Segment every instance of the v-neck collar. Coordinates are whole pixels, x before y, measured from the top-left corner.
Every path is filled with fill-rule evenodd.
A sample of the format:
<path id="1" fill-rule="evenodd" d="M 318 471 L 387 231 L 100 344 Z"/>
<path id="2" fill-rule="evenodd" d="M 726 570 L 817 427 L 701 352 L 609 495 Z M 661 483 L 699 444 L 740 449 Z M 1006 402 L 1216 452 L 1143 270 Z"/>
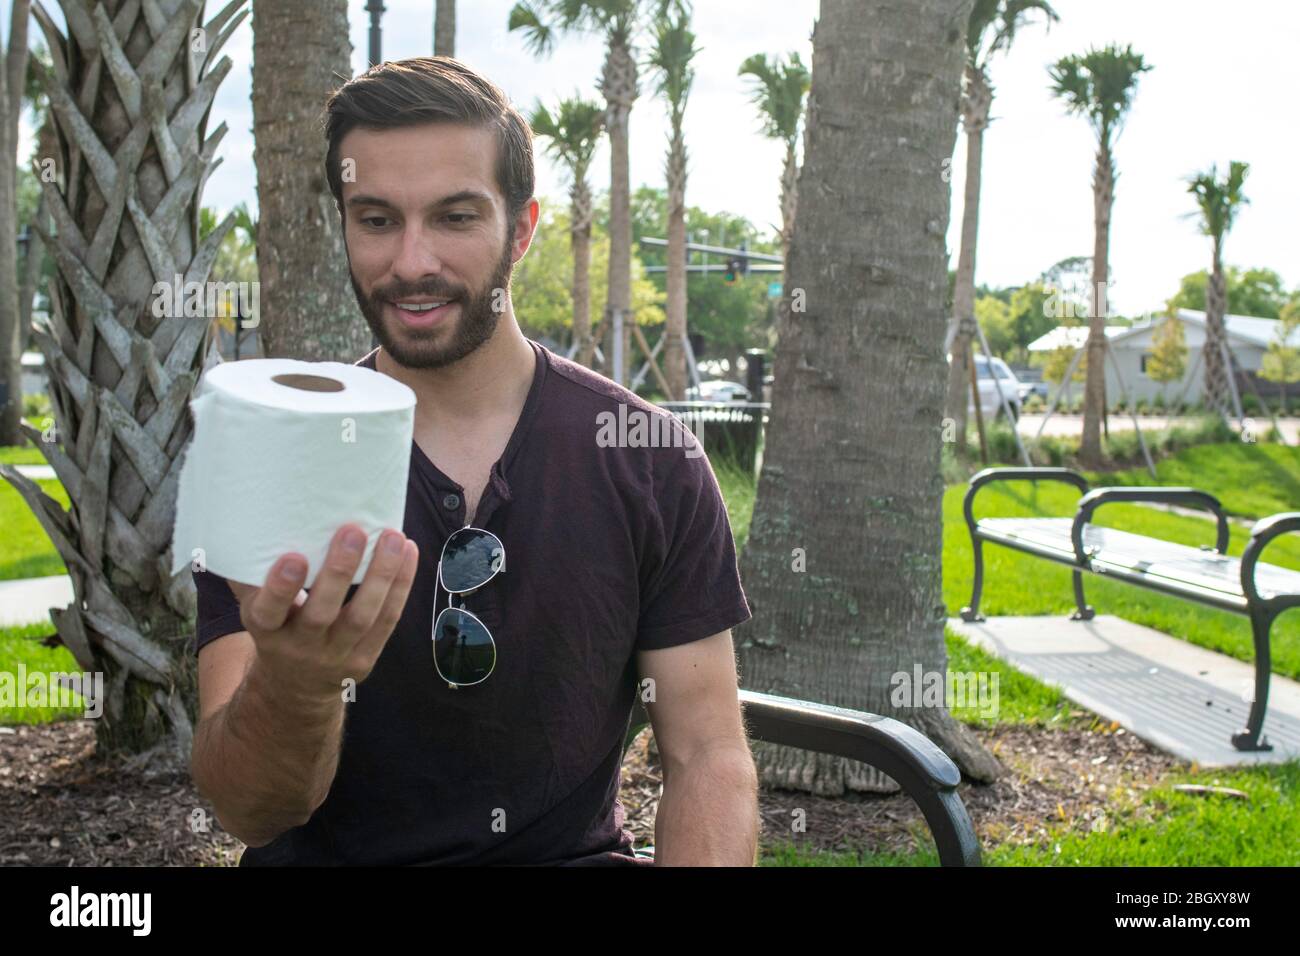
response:
<path id="1" fill-rule="evenodd" d="M 531 385 L 511 436 L 503 453 L 490 469 L 488 482 L 478 504 L 478 511 L 484 514 L 481 521 L 485 522 L 499 502 L 509 502 L 512 497 L 506 474 L 525 439 L 541 404 L 541 394 L 549 364 L 546 347 L 530 339 L 526 339 L 535 352 L 535 366 Z M 412 443 L 412 462 L 428 474 L 435 484 L 443 490 L 463 494 L 464 489 L 437 467 L 413 438 Z M 377 372 L 377 347 L 356 363 Z M 466 521 L 474 522 L 478 515 L 466 515 Z"/>

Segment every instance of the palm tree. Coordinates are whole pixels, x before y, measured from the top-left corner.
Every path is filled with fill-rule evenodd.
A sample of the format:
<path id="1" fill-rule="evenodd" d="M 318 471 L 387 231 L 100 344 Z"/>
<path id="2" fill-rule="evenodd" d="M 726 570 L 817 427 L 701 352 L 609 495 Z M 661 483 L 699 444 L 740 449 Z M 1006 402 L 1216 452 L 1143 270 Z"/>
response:
<path id="1" fill-rule="evenodd" d="M 520 0 L 509 13 L 508 30 L 522 32 L 527 48 L 536 55 L 547 55 L 553 50 L 556 32 L 587 32 L 603 36 L 607 50 L 600 85 L 606 102 L 605 124 L 611 143 L 610 228 L 610 253 L 605 330 L 611 329 L 614 310 L 626 318 L 623 351 L 625 366 L 630 364 L 630 342 L 632 265 L 630 195 L 629 116 L 639 92 L 635 40 L 645 26 L 672 10 L 690 13 L 688 0 Z"/>
<path id="2" fill-rule="evenodd" d="M 1105 323 L 1108 313 L 1107 299 L 1109 234 L 1116 176 L 1112 149 L 1131 104 L 1139 75 L 1151 69 L 1131 47 L 1110 46 L 1063 58 L 1049 68 L 1053 94 L 1065 101 L 1067 113 L 1086 116 L 1097 138 L 1098 148 L 1093 180 L 1095 224 L 1090 326 L 1087 348 L 1089 361 L 1085 389 L 1084 418 L 1079 457 L 1085 468 L 1101 465 L 1100 423 L 1105 407 Z"/>
<path id="3" fill-rule="evenodd" d="M 1203 234 L 1211 238 L 1213 246 L 1211 271 L 1206 291 L 1206 337 L 1203 352 L 1205 368 L 1204 385 L 1207 406 L 1227 416 L 1230 406 L 1229 369 L 1226 365 L 1227 345 L 1225 325 L 1226 301 L 1226 287 L 1222 256 L 1222 247 L 1227 234 L 1231 229 L 1239 208 L 1249 202 L 1241 190 L 1250 165 L 1233 160 L 1224 179 L 1219 179 L 1216 167 L 1188 178 L 1188 191 L 1195 196 L 1199 209 L 1200 228 Z"/>
<path id="4" fill-rule="evenodd" d="M 968 25 L 966 39 L 967 54 L 961 100 L 961 117 L 967 145 L 961 242 L 954 291 L 952 321 L 956 330 L 951 349 L 952 360 L 948 372 L 947 416 L 954 420 L 957 449 L 964 450 L 966 445 L 967 409 L 970 375 L 969 366 L 975 293 L 975 269 L 984 132 L 989 123 L 993 92 L 988 71 L 993 54 L 1010 47 L 1017 29 L 1035 13 L 1042 13 L 1050 24 L 1060 19 L 1046 0 L 975 0 Z"/>
<path id="5" fill-rule="evenodd" d="M 684 344 L 687 332 L 687 245 L 685 211 L 685 195 L 687 176 L 687 154 L 683 133 L 684 114 L 694 75 L 691 63 L 698 51 L 687 13 L 679 13 L 675 16 L 665 16 L 657 22 L 649 63 L 656 77 L 656 91 L 669 104 L 670 136 L 665 168 L 668 204 L 665 343 L 664 348 L 664 376 L 670 392 L 668 400 L 683 400 L 687 384 L 686 354 Z"/>
<path id="6" fill-rule="evenodd" d="M 342 227 L 333 197 L 320 170 L 321 137 L 320 114 L 325 94 L 345 81 L 351 74 L 346 0 L 280 0 L 253 5 L 253 119 L 259 210 L 257 243 L 262 315 L 269 318 L 257 329 L 265 357 L 351 362 L 370 349 L 373 337 L 357 306 L 344 249 Z"/>
<path id="7" fill-rule="evenodd" d="M 943 397 L 948 189 L 939 175 L 918 175 L 915 157 L 952 155 L 964 45 L 950 25 L 967 21 L 971 0 L 824 0 L 816 27 L 800 198 L 781 305 L 772 412 L 749 539 L 742 556 L 742 576 L 755 617 L 736 631 L 744 687 L 894 716 L 925 732 L 973 778 L 991 779 L 1000 766 L 944 707 L 891 699 L 895 672 L 943 674 L 946 668 L 941 570 L 941 434 L 937 420 Z M 755 746 L 756 764 L 765 783 L 829 795 L 854 790 L 896 790 L 887 777 L 861 764 L 783 747 Z"/>
<path id="8" fill-rule="evenodd" d="M 154 284 L 170 286 L 178 273 L 188 282 L 203 283 L 233 218 L 229 216 L 201 242 L 197 237 L 201 190 L 226 127 L 206 135 L 206 116 L 232 61 L 217 54 L 246 15 L 235 0 L 202 25 L 200 0 L 172 2 L 165 18 L 156 4 L 62 3 L 66 36 L 38 3 L 32 13 L 50 49 L 52 70 L 43 76 L 57 134 L 60 182 L 40 181 L 55 234 L 36 224 L 59 269 L 50 287 L 51 320 L 32 334 L 45 359 L 54 424 L 43 430 L 22 426 L 55 470 L 72 503 L 68 513 L 36 484 L 6 465 L 0 471 L 31 507 L 68 568 L 75 596 L 68 608 L 50 610 L 60 638 L 84 670 L 104 672 L 108 700 L 96 728 L 100 751 L 143 751 L 188 760 L 196 699 L 194 662 L 187 650 L 195 606 L 188 568 L 171 577 L 170 545 L 178 478 L 191 427 L 186 403 L 202 371 L 218 358 L 207 337 L 208 323 L 160 305 Z"/>
<path id="9" fill-rule="evenodd" d="M 570 178 L 570 239 L 573 263 L 572 287 L 574 339 L 578 346 L 576 357 L 581 364 L 591 366 L 593 358 L 590 306 L 590 269 L 593 204 L 588 175 L 593 155 L 603 130 L 604 110 L 599 104 L 581 99 L 576 95 L 560 102 L 554 114 L 539 102 L 530 116 L 530 124 L 537 135 L 548 140 L 547 153 L 566 168 Z"/>
<path id="10" fill-rule="evenodd" d="M 765 54 L 753 54 L 742 63 L 738 75 L 754 77 L 751 93 L 753 102 L 759 108 L 765 135 L 781 141 L 787 147 L 781 182 L 781 200 L 782 220 L 781 235 L 783 256 L 788 254 L 796 213 L 798 168 L 796 152 L 805 98 L 809 89 L 810 77 L 797 52 L 791 52 L 787 63 L 776 57 L 770 58 Z"/>
<path id="11" fill-rule="evenodd" d="M 434 55 L 455 57 L 456 4 L 455 0 L 436 0 L 434 32 Z"/>
<path id="12" fill-rule="evenodd" d="M 7 52 L 0 46 L 0 444 L 11 445 L 21 443 L 22 390 L 21 355 L 25 336 L 19 303 L 18 257 L 16 240 L 17 224 L 17 155 L 19 122 L 27 76 L 29 0 L 13 0 Z"/>

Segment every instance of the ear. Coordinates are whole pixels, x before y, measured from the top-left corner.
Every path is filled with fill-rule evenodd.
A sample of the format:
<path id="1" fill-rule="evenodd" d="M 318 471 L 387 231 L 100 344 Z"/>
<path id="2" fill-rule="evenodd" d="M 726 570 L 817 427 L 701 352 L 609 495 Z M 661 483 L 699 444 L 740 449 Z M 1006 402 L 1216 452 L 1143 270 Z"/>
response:
<path id="1" fill-rule="evenodd" d="M 516 216 L 513 226 L 513 262 L 517 263 L 523 258 L 531 244 L 540 215 L 540 202 L 534 197 L 529 200 Z"/>

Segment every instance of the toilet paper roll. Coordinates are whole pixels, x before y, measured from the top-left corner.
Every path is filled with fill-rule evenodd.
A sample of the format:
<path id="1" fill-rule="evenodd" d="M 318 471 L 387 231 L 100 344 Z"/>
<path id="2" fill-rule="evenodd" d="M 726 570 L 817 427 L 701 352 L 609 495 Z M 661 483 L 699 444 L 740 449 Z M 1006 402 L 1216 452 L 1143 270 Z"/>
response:
<path id="1" fill-rule="evenodd" d="M 297 552 L 308 558 L 307 588 L 314 584 L 338 527 L 354 521 L 368 533 L 364 555 L 352 583 L 361 583 L 383 529 L 403 527 L 416 395 L 403 383 L 369 368 L 334 362 L 307 362 L 285 359 L 263 359 L 221 363 L 205 373 L 190 404 L 196 427 L 181 471 L 173 536 L 173 575 L 187 564 L 239 582 L 262 586 L 272 565 L 285 553 Z"/>

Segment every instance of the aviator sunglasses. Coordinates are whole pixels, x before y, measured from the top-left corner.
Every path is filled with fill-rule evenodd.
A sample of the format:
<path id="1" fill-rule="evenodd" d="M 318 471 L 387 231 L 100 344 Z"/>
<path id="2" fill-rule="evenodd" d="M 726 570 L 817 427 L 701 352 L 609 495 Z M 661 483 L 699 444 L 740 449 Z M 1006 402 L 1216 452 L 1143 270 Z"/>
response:
<path id="1" fill-rule="evenodd" d="M 437 587 L 449 593 L 449 606 L 435 616 L 432 638 L 435 667 L 441 679 L 446 681 L 451 689 L 478 684 L 486 680 L 494 668 L 497 653 L 493 637 L 481 620 L 466 608 L 455 606 L 457 596 L 464 597 L 485 585 L 496 575 L 505 571 L 505 549 L 497 536 L 482 529 L 467 526 L 454 532 L 445 542 L 438 566 Z M 438 590 L 435 590 L 435 610 L 438 602 Z"/>

